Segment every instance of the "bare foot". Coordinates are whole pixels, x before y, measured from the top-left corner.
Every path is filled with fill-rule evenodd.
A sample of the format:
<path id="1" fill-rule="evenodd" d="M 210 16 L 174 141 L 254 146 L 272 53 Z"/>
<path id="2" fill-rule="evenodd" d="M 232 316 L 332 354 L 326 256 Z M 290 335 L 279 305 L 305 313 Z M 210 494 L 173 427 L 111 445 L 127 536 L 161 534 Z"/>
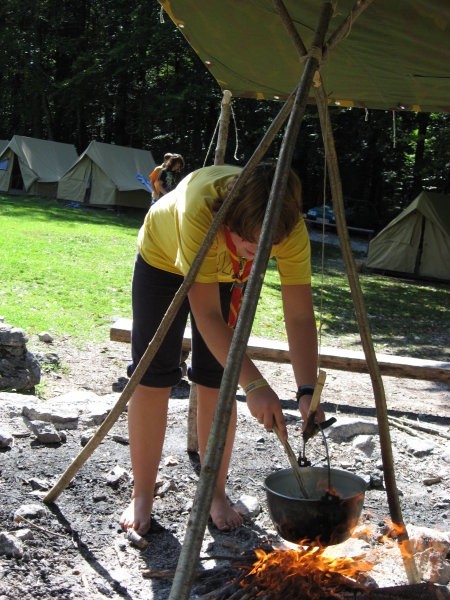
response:
<path id="1" fill-rule="evenodd" d="M 132 498 L 131 502 L 123 512 L 119 521 L 122 528 L 125 532 L 129 529 L 134 529 L 138 534 L 142 536 L 146 535 L 150 528 L 152 505 L 152 500 L 145 497 Z"/>
<path id="2" fill-rule="evenodd" d="M 235 529 L 241 526 L 243 522 L 243 516 L 232 507 L 225 496 L 221 496 L 219 497 L 214 497 L 212 502 L 210 514 L 212 520 L 215 526 L 220 530 L 225 531 Z"/>

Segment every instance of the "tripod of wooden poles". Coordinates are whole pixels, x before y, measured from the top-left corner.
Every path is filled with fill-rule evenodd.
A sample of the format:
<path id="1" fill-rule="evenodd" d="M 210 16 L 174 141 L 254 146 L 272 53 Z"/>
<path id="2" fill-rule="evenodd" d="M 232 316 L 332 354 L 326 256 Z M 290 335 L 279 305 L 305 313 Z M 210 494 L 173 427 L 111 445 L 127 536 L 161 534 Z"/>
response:
<path id="1" fill-rule="evenodd" d="M 98 446 L 119 417 L 157 351 L 190 288 L 222 222 L 229 205 L 268 150 L 275 137 L 287 120 L 276 171 L 261 232 L 260 241 L 238 321 L 234 333 L 221 385 L 216 413 L 213 421 L 191 514 L 174 578 L 169 600 L 188 600 L 198 562 L 192 559 L 200 554 L 201 546 L 208 519 L 212 498 L 235 397 L 240 369 L 250 334 L 272 245 L 272 223 L 278 219 L 281 206 L 280 199 L 284 197 L 295 145 L 311 88 L 318 107 L 337 228 L 360 334 L 374 393 L 387 495 L 391 518 L 401 531 L 399 538 L 408 551 L 409 540 L 401 511 L 395 477 L 384 388 L 373 345 L 369 324 L 346 225 L 342 189 L 326 94 L 320 72 L 320 66 L 330 51 L 345 37 L 359 15 L 370 5 L 373 0 L 358 0 L 343 24 L 324 42 L 334 7 L 329 1 L 323 3 L 312 45 L 307 51 L 282 1 L 274 0 L 274 5 L 304 65 L 298 86 L 283 105 L 252 156 L 243 169 L 228 197 L 215 217 L 204 241 L 185 278 L 141 360 L 122 393 L 105 420 L 88 443 L 44 498 L 45 504 L 54 502 Z M 223 163 L 226 145 L 231 101 L 231 93 L 225 90 L 223 98 L 215 164 Z M 419 579 L 413 555 L 409 552 L 402 556 L 409 583 L 417 583 Z M 188 427 L 193 436 L 188 441 L 188 448 L 196 446 L 196 434 L 191 423 L 195 415 L 194 387 Z"/>

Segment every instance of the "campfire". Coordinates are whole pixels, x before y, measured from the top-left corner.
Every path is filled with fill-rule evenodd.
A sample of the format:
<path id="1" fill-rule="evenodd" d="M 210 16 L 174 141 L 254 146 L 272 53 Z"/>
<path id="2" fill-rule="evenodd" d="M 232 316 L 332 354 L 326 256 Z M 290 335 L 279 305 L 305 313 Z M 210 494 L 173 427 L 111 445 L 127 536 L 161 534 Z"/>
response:
<path id="1" fill-rule="evenodd" d="M 359 582 L 361 575 L 371 570 L 373 565 L 364 560 L 364 556 L 353 558 L 334 558 L 324 555 L 326 548 L 320 545 L 314 545 L 310 546 L 300 543 L 297 548 L 288 550 L 276 549 L 271 552 L 256 549 L 257 560 L 250 571 L 242 577 L 239 583 L 242 590 L 242 595 L 234 594 L 233 598 L 283 598 L 284 600 L 302 598 L 313 600 L 319 600 L 325 597 L 332 598 L 340 598 L 343 591 L 354 590 L 362 590 L 366 587 Z"/>
<path id="2" fill-rule="evenodd" d="M 268 545 L 230 558 L 228 566 L 218 566 L 211 571 L 209 576 L 204 572 L 198 577 L 204 581 L 196 591 L 200 600 L 296 600 L 300 599 L 313 600 L 333 599 L 338 600 L 385 600 L 402 599 L 413 600 L 450 598 L 448 589 L 428 583 L 396 585 L 388 587 L 378 587 L 371 571 L 379 567 L 379 561 L 384 553 L 388 554 L 393 547 L 397 547 L 400 554 L 405 556 L 405 549 L 397 537 L 403 531 L 386 519 L 387 533 L 383 535 L 370 525 L 360 525 L 354 530 L 348 545 L 323 546 L 317 541 L 302 540 L 298 545 L 288 542 L 277 548 Z M 365 542 L 371 541 L 375 543 L 375 552 L 361 553 L 361 540 Z"/>

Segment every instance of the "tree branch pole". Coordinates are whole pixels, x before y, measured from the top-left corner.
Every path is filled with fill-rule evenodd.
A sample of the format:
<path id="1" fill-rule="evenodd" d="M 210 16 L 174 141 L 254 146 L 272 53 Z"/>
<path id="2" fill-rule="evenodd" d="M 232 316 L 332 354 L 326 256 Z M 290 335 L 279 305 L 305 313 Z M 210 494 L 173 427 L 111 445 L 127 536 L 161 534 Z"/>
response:
<path id="1" fill-rule="evenodd" d="M 388 503 L 392 520 L 400 527 L 399 541 L 404 545 L 407 553 L 402 553 L 406 572 L 410 583 L 417 583 L 419 578 L 412 553 L 408 551 L 409 541 L 408 534 L 403 520 L 395 477 L 392 449 L 389 427 L 385 393 L 381 375 L 375 352 L 363 296 L 358 277 L 347 228 L 345 214 L 341 180 L 328 106 L 327 97 L 319 72 L 313 88 L 318 110 L 326 156 L 326 161 L 333 201 L 333 206 L 336 218 L 336 224 L 351 292 L 362 344 L 373 388 L 375 401 Z M 287 30 L 292 35 L 296 46 L 300 53 L 304 55 L 306 51 L 300 37 L 281 0 L 275 0 L 278 6 Z M 330 39 L 336 39 L 335 33 Z"/>
<path id="2" fill-rule="evenodd" d="M 227 146 L 229 125 L 231 110 L 232 93 L 228 90 L 224 90 L 221 105 L 221 110 L 219 120 L 219 129 L 214 162 L 215 165 L 223 165 Z M 192 381 L 190 385 L 189 402 L 187 433 L 187 452 L 198 452 L 197 410 L 197 385 Z"/>
<path id="3" fill-rule="evenodd" d="M 240 191 L 255 167 L 262 159 L 289 115 L 294 102 L 294 94 L 291 94 L 272 123 L 252 156 L 244 168 L 229 195 L 216 215 L 204 240 L 184 280 L 167 310 L 159 327 L 123 391 L 105 420 L 82 450 L 43 499 L 44 503 L 49 504 L 54 502 L 69 484 L 80 469 L 100 444 L 124 410 L 135 389 L 155 355 L 184 300 L 221 225 L 229 205 Z"/>
<path id="4" fill-rule="evenodd" d="M 246 349 L 272 245 L 273 225 L 279 218 L 281 207 L 281 199 L 285 195 L 292 158 L 312 81 L 319 64 L 318 58 L 324 39 L 329 20 L 332 14 L 332 4 L 326 1 L 323 6 L 312 48 L 302 75 L 289 121 L 286 129 L 262 227 L 260 241 L 230 349 L 219 394 L 218 404 L 209 436 L 204 459 L 184 542 L 180 555 L 171 590 L 168 600 L 188 600 L 192 586 L 207 522 L 218 471 L 221 463 L 241 366 Z"/>
<path id="5" fill-rule="evenodd" d="M 387 498 L 391 517 L 393 521 L 400 529 L 398 536 L 399 542 L 403 544 L 402 556 L 409 583 L 418 583 L 420 579 L 410 547 L 408 533 L 403 519 L 395 476 L 394 464 L 389 426 L 385 392 L 382 379 L 373 344 L 369 322 L 352 252 L 346 224 L 342 188 L 326 95 L 322 85 L 315 90 L 321 125 L 326 151 L 326 160 L 336 219 L 336 224 L 347 274 L 352 295 L 356 318 L 374 394 Z"/>
<path id="6" fill-rule="evenodd" d="M 231 107 L 232 93 L 228 90 L 224 90 L 221 105 L 221 110 L 219 122 L 219 129 L 214 162 L 215 165 L 223 165 L 225 160 L 225 154 L 227 146 L 228 135 Z"/>

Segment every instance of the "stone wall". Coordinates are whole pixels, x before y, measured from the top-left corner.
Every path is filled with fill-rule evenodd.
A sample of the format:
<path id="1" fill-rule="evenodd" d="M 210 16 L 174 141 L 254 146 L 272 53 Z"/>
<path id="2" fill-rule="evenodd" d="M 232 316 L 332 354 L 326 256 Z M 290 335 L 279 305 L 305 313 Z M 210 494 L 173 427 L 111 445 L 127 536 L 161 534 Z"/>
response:
<path id="1" fill-rule="evenodd" d="M 35 356 L 27 350 L 26 345 L 28 339 L 22 330 L 2 322 L 0 322 L 0 390 L 15 391 L 33 391 L 35 386 L 40 382 L 41 374 L 41 368 Z"/>

